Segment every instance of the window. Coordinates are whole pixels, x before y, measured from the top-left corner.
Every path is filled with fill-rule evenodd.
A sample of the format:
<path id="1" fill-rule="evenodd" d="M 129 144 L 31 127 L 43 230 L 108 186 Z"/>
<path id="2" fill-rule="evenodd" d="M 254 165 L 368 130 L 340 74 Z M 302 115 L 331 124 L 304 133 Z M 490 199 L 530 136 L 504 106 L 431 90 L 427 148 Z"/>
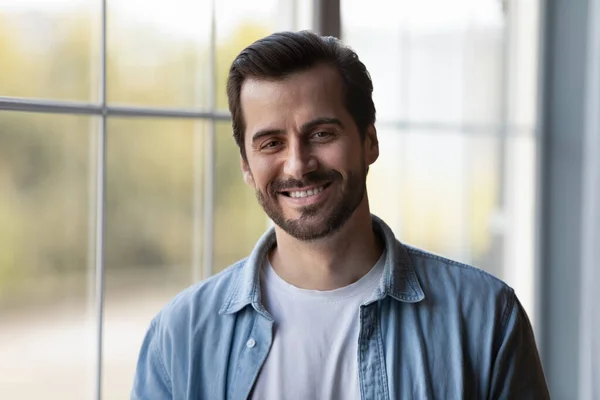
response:
<path id="1" fill-rule="evenodd" d="M 291 0 L 164 1 L 134 0 L 0 0 L 0 194 L 0 311 L 2 327 L 0 337 L 0 398 L 82 400 L 128 398 L 140 345 L 151 318 L 177 292 L 248 254 L 268 223 L 251 190 L 244 185 L 239 170 L 239 154 L 231 133 L 224 88 L 230 61 L 245 45 L 275 30 L 310 28 L 312 15 L 308 3 Z M 103 243 L 102 259 L 97 259 L 97 243 Z"/>
<path id="2" fill-rule="evenodd" d="M 285 0 L 0 0 L 0 244 L 0 398 L 77 400 L 128 398 L 140 343 L 151 317 L 178 291 L 247 255 L 269 222 L 242 180 L 226 104 L 225 83 L 230 60 L 246 45 L 270 32 L 285 29 L 310 29 L 313 25 L 313 1 Z M 483 0 L 371 1 L 341 0 L 342 38 L 358 52 L 374 79 L 381 157 L 370 170 L 368 183 L 372 210 L 386 220 L 401 240 L 483 268 L 503 278 L 515 288 L 530 316 L 533 312 L 534 189 L 536 180 L 537 32 L 539 6 L 536 2 Z"/>

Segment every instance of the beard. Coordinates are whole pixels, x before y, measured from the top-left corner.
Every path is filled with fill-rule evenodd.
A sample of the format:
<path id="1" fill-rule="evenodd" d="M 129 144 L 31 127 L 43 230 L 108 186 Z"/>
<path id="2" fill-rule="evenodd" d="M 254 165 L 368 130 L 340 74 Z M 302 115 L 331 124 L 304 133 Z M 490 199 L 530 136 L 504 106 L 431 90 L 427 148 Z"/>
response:
<path id="1" fill-rule="evenodd" d="M 345 181 L 340 173 L 334 170 L 324 171 L 315 171 L 307 174 L 302 181 L 293 179 L 273 181 L 268 187 L 268 194 L 258 189 L 256 191 L 256 196 L 259 203 L 272 221 L 292 237 L 304 241 L 312 241 L 326 237 L 340 230 L 349 219 L 362 201 L 366 191 L 366 180 L 367 168 L 362 172 L 351 171 Z M 328 199 L 328 204 L 318 204 L 306 206 L 299 209 L 300 217 L 293 219 L 286 219 L 282 208 L 278 200 L 278 196 L 283 196 L 282 191 L 290 191 L 300 187 L 313 186 L 320 186 L 324 184 L 333 185 L 338 183 L 337 187 L 328 187 L 324 190 L 337 190 L 327 195 L 334 198 Z"/>

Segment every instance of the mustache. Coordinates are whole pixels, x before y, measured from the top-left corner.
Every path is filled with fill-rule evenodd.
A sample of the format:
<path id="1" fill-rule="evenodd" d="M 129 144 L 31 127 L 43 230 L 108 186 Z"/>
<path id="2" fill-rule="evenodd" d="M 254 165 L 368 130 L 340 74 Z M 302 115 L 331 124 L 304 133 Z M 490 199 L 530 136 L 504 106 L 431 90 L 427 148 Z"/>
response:
<path id="1" fill-rule="evenodd" d="M 342 175 L 338 171 L 332 170 L 326 171 L 314 171 L 306 174 L 302 180 L 293 179 L 279 180 L 273 181 L 270 186 L 272 194 L 283 191 L 287 191 L 308 186 L 331 182 L 342 179 Z"/>

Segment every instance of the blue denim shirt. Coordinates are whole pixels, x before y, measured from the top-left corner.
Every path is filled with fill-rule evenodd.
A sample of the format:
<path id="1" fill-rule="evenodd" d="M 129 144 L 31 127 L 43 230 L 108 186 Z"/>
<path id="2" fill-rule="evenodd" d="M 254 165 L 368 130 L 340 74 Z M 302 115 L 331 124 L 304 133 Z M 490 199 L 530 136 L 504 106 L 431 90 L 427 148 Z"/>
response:
<path id="1" fill-rule="evenodd" d="M 386 254 L 384 273 L 372 298 L 359 308 L 358 364 L 361 399 L 548 399 L 549 395 L 529 320 L 511 288 L 501 281 L 482 271 L 402 244 L 396 240 L 390 228 L 373 215 L 374 230 L 385 240 Z M 247 399 L 266 359 L 273 339 L 274 320 L 261 303 L 260 269 L 268 252 L 276 242 L 272 228 L 260 240 L 251 255 L 220 273 L 180 293 L 152 321 L 141 348 L 131 399 L 157 400 L 168 399 Z"/>

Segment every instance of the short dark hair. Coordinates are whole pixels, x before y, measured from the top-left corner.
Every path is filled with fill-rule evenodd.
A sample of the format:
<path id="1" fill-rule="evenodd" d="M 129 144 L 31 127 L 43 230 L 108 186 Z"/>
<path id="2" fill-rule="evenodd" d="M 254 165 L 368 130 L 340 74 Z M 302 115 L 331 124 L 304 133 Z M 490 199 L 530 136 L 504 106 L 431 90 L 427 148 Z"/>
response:
<path id="1" fill-rule="evenodd" d="M 369 72 L 354 51 L 334 37 L 323 37 L 308 31 L 299 32 L 278 32 L 258 40 L 241 51 L 231 65 L 227 82 L 228 105 L 232 116 L 233 135 L 243 159 L 247 160 L 244 142 L 245 123 L 241 107 L 240 96 L 242 85 L 246 79 L 282 79 L 293 73 L 308 69 L 322 63 L 330 64 L 336 68 L 342 79 L 344 100 L 347 110 L 354 120 L 363 141 L 368 127 L 375 123 L 375 108 L 372 98 L 373 85 Z"/>

